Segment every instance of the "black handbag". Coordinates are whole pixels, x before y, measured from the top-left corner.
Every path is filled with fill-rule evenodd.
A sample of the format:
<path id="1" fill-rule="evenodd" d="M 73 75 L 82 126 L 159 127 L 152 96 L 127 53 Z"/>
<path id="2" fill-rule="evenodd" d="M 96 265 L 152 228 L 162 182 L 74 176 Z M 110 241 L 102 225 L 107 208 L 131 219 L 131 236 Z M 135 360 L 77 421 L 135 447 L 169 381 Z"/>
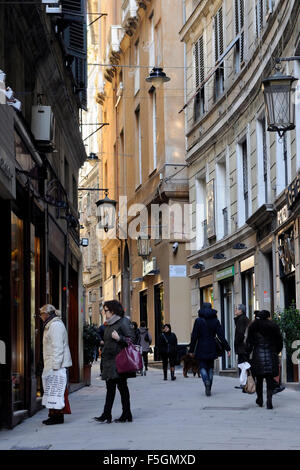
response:
<path id="1" fill-rule="evenodd" d="M 222 357 L 224 352 L 223 344 L 222 343 L 216 335 L 215 339 L 216 347 L 217 356 L 220 357 Z"/>

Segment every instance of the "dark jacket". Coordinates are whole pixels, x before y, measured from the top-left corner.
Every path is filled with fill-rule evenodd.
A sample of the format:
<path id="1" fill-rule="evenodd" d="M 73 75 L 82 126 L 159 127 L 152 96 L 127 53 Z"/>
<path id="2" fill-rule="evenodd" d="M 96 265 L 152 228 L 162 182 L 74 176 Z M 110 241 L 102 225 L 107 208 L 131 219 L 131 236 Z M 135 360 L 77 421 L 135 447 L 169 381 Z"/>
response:
<path id="1" fill-rule="evenodd" d="M 117 355 L 121 350 L 123 348 L 127 346 L 126 337 L 130 338 L 133 342 L 133 330 L 130 322 L 125 316 L 112 325 L 106 325 L 104 333 L 104 344 L 101 356 L 102 360 L 103 369 L 101 378 L 104 380 L 120 378 L 121 377 L 118 373 L 116 367 L 116 362 L 115 360 Z M 112 333 L 114 329 L 118 333 L 120 337 L 120 341 L 117 341 L 112 338 Z M 132 374 L 122 374 L 122 377 L 133 377 L 136 375 L 131 373 Z"/>
<path id="2" fill-rule="evenodd" d="M 140 343 L 142 347 L 143 352 L 149 352 L 150 350 L 150 346 L 152 342 L 152 337 L 150 333 L 148 328 L 144 327 L 140 327 L 139 329 L 140 333 Z M 146 338 L 147 336 L 148 340 L 147 342 Z"/>
<path id="3" fill-rule="evenodd" d="M 159 338 L 159 346 L 158 344 L 159 351 L 161 355 L 167 355 L 165 354 L 171 355 L 175 355 L 177 352 L 177 336 L 173 333 L 170 331 L 166 333 L 162 333 Z"/>
<path id="4" fill-rule="evenodd" d="M 252 353 L 252 357 L 250 360 L 252 371 L 255 376 L 264 376 L 268 375 L 274 377 L 279 374 L 279 362 L 278 355 L 281 351 L 283 346 L 283 339 L 279 327 L 273 321 L 264 319 L 255 319 L 248 328 L 248 334 L 246 344 L 249 355 Z"/>
<path id="5" fill-rule="evenodd" d="M 140 345 L 141 343 L 141 337 L 139 329 L 134 329 L 133 325 L 132 327 L 133 331 L 133 343 L 137 345 Z"/>
<path id="6" fill-rule="evenodd" d="M 243 362 L 247 361 L 247 357 L 245 339 L 245 333 L 250 321 L 246 315 L 245 313 L 242 314 L 234 318 L 235 324 L 235 332 L 234 345 L 235 353 L 239 355 L 240 356 L 244 356 L 244 358 Z"/>
<path id="7" fill-rule="evenodd" d="M 194 353 L 196 358 L 200 360 L 212 360 L 218 357 L 215 340 L 216 334 L 222 343 L 225 350 L 230 351 L 231 349 L 224 335 L 223 329 L 217 317 L 217 311 L 211 308 L 211 304 L 204 303 L 198 313 L 198 317 L 195 321 L 191 337 L 191 341 L 189 349 L 189 353 Z"/>

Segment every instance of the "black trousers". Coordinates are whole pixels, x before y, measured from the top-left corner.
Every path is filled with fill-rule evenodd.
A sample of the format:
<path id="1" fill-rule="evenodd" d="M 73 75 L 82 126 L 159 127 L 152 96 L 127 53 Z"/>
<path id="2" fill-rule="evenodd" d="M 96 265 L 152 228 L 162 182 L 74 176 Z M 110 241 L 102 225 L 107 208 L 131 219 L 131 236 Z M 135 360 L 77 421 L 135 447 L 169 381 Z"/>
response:
<path id="1" fill-rule="evenodd" d="M 105 404 L 104 409 L 104 414 L 107 416 L 111 416 L 112 409 L 115 397 L 116 392 L 116 388 L 118 388 L 121 397 L 122 409 L 122 414 L 126 415 L 130 413 L 130 396 L 126 378 L 119 378 L 117 379 L 106 380 L 106 385 L 107 391 Z"/>
<path id="2" fill-rule="evenodd" d="M 148 368 L 148 352 L 144 351 L 143 350 L 142 357 L 143 355 L 143 359 L 145 370 L 149 369 Z"/>
<path id="3" fill-rule="evenodd" d="M 264 378 L 266 379 L 267 389 L 267 398 L 268 400 L 272 400 L 272 394 L 274 386 L 273 385 L 273 378 L 271 375 L 267 375 L 263 376 L 260 375 L 256 376 L 256 387 L 257 397 L 261 399 L 263 398 L 263 382 Z"/>
<path id="4" fill-rule="evenodd" d="M 163 364 L 163 370 L 167 370 L 168 368 L 168 363 L 170 363 L 170 368 L 171 368 L 175 367 L 176 359 L 176 353 L 170 354 L 166 354 L 162 353 L 161 356 Z"/>

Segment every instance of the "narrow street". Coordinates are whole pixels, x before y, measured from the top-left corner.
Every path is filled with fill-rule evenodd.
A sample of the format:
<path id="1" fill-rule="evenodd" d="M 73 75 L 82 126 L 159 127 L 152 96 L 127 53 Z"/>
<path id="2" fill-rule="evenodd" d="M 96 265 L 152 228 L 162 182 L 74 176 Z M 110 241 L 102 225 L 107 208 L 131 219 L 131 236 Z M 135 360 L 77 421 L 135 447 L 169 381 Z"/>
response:
<path id="1" fill-rule="evenodd" d="M 255 403 L 256 395 L 246 395 L 233 387 L 238 384 L 238 379 L 215 376 L 212 397 L 206 397 L 201 379 L 195 378 L 189 373 L 189 378 L 183 378 L 181 368 L 177 367 L 177 381 L 162 381 L 162 370 L 151 368 L 146 376 L 139 376 L 135 379 L 130 379 L 129 384 L 134 422 L 130 423 L 99 424 L 92 419 L 102 412 L 105 395 L 105 384 L 99 377 L 99 362 L 93 365 L 91 387 L 85 387 L 69 395 L 73 415 L 66 416 L 64 425 L 46 426 L 41 423 L 47 416 L 46 408 L 11 430 L 0 430 L 0 450 L 46 449 L 53 450 L 222 450 L 293 450 L 300 449 L 299 427 L 300 419 L 299 392 L 289 388 L 273 397 L 274 410 L 260 409 Z M 121 413 L 120 397 L 117 392 L 112 418 L 117 418 Z"/>

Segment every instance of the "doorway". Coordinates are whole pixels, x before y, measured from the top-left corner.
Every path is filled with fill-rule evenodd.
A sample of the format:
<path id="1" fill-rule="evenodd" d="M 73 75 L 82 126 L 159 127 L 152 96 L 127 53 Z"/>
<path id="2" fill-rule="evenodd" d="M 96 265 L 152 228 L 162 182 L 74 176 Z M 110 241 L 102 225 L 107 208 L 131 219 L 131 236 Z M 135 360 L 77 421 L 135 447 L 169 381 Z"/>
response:
<path id="1" fill-rule="evenodd" d="M 154 296 L 155 318 L 155 336 L 154 359 L 156 361 L 161 359 L 159 354 L 158 347 L 159 338 L 162 332 L 162 327 L 164 323 L 164 287 L 162 283 L 154 286 Z"/>
<path id="2" fill-rule="evenodd" d="M 78 275 L 76 271 L 69 265 L 69 302 L 68 323 L 68 327 L 69 343 L 72 360 L 72 367 L 69 369 L 70 373 L 69 378 L 70 382 L 75 383 L 79 383 L 79 369 L 78 346 L 79 329 L 78 320 Z"/>
<path id="3" fill-rule="evenodd" d="M 225 337 L 230 346 L 231 350 L 231 356 L 229 357 L 224 352 L 222 359 L 222 369 L 230 369 L 234 368 L 235 364 L 234 339 L 234 305 L 233 282 L 233 277 L 224 281 L 220 282 L 221 304 L 221 314 L 222 324 L 224 329 Z"/>
<path id="4" fill-rule="evenodd" d="M 145 322 L 146 326 L 148 326 L 148 322 L 147 303 L 147 290 L 143 290 L 145 291 L 141 291 L 139 295 L 140 295 L 140 325 L 143 320 Z"/>

